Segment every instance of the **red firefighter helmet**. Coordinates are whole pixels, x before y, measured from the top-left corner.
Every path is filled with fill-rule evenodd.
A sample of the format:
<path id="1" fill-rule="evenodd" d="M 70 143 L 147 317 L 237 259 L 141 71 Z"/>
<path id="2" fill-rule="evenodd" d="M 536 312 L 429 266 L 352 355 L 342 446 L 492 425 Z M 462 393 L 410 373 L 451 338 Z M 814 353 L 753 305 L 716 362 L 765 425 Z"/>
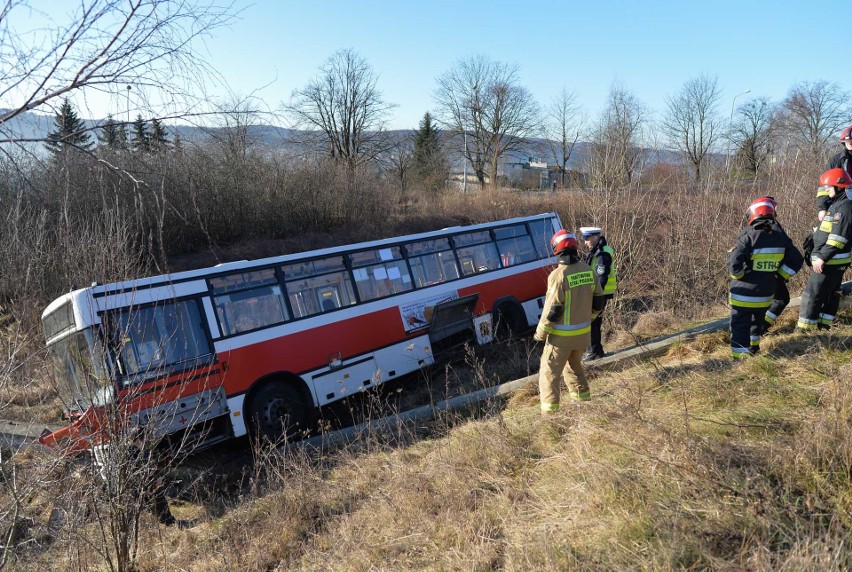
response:
<path id="1" fill-rule="evenodd" d="M 848 141 L 852 141 L 852 124 L 842 130 L 840 135 L 840 139 L 841 143 Z"/>
<path id="2" fill-rule="evenodd" d="M 759 218 L 775 218 L 777 201 L 772 197 L 766 196 L 755 199 L 748 209 L 748 224 L 751 224 Z"/>
<path id="3" fill-rule="evenodd" d="M 551 239 L 550 244 L 554 254 L 558 255 L 569 249 L 577 249 L 578 245 L 578 242 L 574 234 L 563 229 L 556 232 Z"/>
<path id="4" fill-rule="evenodd" d="M 852 185 L 852 179 L 848 173 L 841 168 L 833 168 L 824 172 L 821 176 L 819 182 L 820 186 L 846 188 Z"/>

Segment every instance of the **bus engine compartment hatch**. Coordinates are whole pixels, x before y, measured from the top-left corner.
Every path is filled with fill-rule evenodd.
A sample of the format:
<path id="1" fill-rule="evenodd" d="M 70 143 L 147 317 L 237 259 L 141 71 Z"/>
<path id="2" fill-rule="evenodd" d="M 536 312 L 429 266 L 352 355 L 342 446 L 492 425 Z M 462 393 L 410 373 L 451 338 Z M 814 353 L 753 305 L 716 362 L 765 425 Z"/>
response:
<path id="1" fill-rule="evenodd" d="M 474 335 L 473 317 L 479 294 L 473 294 L 437 304 L 434 308 L 429 328 L 429 338 L 434 347 L 439 342 L 443 342 L 439 346 L 444 346 L 453 341 L 462 342 Z"/>

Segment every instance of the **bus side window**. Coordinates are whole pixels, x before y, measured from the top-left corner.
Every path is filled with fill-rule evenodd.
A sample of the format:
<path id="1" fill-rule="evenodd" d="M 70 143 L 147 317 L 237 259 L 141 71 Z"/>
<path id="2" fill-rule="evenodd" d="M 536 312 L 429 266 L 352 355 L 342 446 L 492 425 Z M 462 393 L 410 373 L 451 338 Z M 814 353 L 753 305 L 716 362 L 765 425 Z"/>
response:
<path id="1" fill-rule="evenodd" d="M 504 267 L 506 267 L 531 261 L 537 258 L 532 242 L 528 236 L 518 236 L 518 237 L 502 240 L 498 240 L 498 247 L 501 253 L 501 257 Z"/>
<path id="2" fill-rule="evenodd" d="M 412 281 L 406 265 L 402 259 L 390 262 L 354 269 L 353 273 L 355 277 L 360 298 L 364 301 L 381 298 L 413 289 Z"/>
<path id="3" fill-rule="evenodd" d="M 278 286 L 272 286 L 218 295 L 214 297 L 215 305 L 220 316 L 224 315 L 227 319 L 221 322 L 222 330 L 225 335 L 231 335 L 281 323 L 289 318 Z"/>
<path id="4" fill-rule="evenodd" d="M 178 302 L 169 302 L 158 306 L 128 309 L 118 314 L 114 320 L 110 319 L 111 338 L 121 361 L 120 371 L 125 375 L 144 374 L 157 370 L 164 366 L 173 365 L 194 360 L 202 356 L 211 356 L 211 350 L 204 332 L 197 301 L 192 299 Z"/>
<path id="5" fill-rule="evenodd" d="M 300 280 L 286 282 L 286 287 L 288 295 L 296 317 L 304 317 L 355 304 L 354 292 L 348 275 L 344 272 L 333 272 Z"/>
<path id="6" fill-rule="evenodd" d="M 436 253 L 417 257 L 412 257 L 410 260 L 412 270 L 418 287 L 422 287 L 458 278 L 458 272 L 453 259 L 442 259 L 441 254 Z M 453 253 L 446 253 L 451 257 Z"/>
<path id="7" fill-rule="evenodd" d="M 550 239 L 555 231 L 552 218 L 528 223 L 531 234 L 533 246 L 539 259 L 547 258 L 553 255 L 550 249 L 549 244 Z"/>
<path id="8" fill-rule="evenodd" d="M 464 270 L 466 275 L 500 268 L 500 258 L 494 243 L 489 242 L 468 247 L 458 249 L 459 258 L 463 261 Z M 468 267 L 467 260 L 473 260 L 472 267 L 476 269 L 473 271 Z"/>

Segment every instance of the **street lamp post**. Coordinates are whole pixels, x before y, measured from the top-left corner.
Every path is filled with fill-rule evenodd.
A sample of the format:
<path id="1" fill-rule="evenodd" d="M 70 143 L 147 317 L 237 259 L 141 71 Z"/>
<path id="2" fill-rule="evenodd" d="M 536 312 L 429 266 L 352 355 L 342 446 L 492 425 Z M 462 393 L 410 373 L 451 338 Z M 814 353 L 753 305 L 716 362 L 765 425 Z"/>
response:
<path id="1" fill-rule="evenodd" d="M 127 122 L 129 125 L 130 119 L 130 97 L 131 85 L 128 84 L 126 87 L 127 92 L 126 105 L 126 110 Z"/>
<path id="2" fill-rule="evenodd" d="M 729 119 L 729 129 L 733 128 L 732 127 L 733 118 L 735 103 L 736 99 L 740 96 L 751 92 L 750 88 L 734 96 L 732 100 L 731 111 Z M 728 151 L 726 154 L 726 174 L 729 174 L 729 163 L 731 151 L 732 151 L 731 146 L 732 141 L 729 135 L 729 140 Z"/>
<path id="3" fill-rule="evenodd" d="M 466 126 L 466 122 L 463 121 L 464 150 L 463 155 L 463 193 L 466 193 L 467 189 L 467 143 Z"/>
<path id="4" fill-rule="evenodd" d="M 467 168 L 468 158 L 467 135 L 467 128 L 469 109 L 465 108 L 463 111 L 461 119 L 463 135 L 464 135 L 464 146 L 463 169 L 463 193 L 466 193 L 467 189 Z M 471 85 L 471 90 L 474 95 L 474 101 L 468 103 L 476 104 L 476 100 L 478 85 L 475 83 Z"/>

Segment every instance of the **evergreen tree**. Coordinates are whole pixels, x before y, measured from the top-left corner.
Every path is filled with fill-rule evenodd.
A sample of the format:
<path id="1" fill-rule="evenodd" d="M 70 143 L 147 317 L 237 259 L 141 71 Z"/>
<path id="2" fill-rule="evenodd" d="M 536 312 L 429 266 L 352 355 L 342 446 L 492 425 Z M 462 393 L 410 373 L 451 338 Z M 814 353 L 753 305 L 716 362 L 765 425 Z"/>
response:
<path id="1" fill-rule="evenodd" d="M 127 145 L 127 131 L 124 124 L 116 122 L 111 114 L 109 114 L 105 123 L 101 128 L 98 138 L 99 145 L 113 150 L 118 150 L 125 149 Z"/>
<path id="2" fill-rule="evenodd" d="M 439 132 L 434 123 L 431 115 L 428 111 L 421 121 L 415 134 L 414 145 L 414 166 L 415 176 L 431 188 L 435 188 L 443 183 L 446 168 L 439 140 Z"/>
<path id="3" fill-rule="evenodd" d="M 166 129 L 158 119 L 154 118 L 151 121 L 151 134 L 150 138 L 151 148 L 155 151 L 165 151 L 171 144 L 168 138 L 168 134 Z"/>
<path id="4" fill-rule="evenodd" d="M 55 156 L 62 155 L 68 150 L 75 148 L 85 150 L 89 150 L 92 146 L 91 136 L 86 129 L 85 123 L 79 117 L 71 105 L 69 100 L 65 98 L 54 119 L 55 130 L 49 133 L 46 146 Z"/>
<path id="5" fill-rule="evenodd" d="M 137 117 L 133 124 L 133 137 L 131 142 L 133 150 L 137 151 L 148 152 L 151 148 L 151 135 L 147 123 L 140 114 Z"/>

